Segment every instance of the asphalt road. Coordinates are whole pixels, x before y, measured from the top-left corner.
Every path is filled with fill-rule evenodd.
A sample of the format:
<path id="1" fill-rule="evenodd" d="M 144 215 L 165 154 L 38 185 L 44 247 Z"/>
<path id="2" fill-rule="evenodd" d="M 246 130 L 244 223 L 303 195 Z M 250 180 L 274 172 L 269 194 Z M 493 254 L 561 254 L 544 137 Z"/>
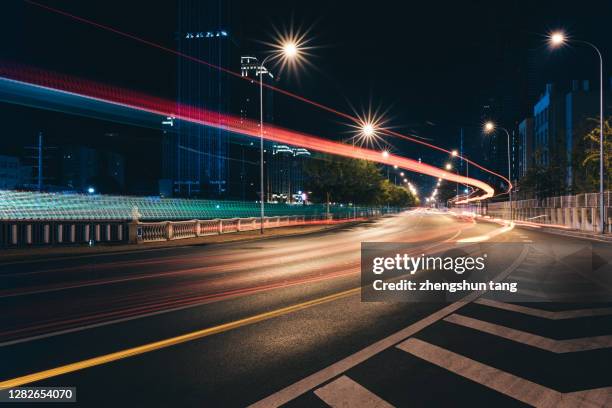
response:
<path id="1" fill-rule="evenodd" d="M 423 302 L 381 303 L 360 302 L 360 242 L 404 242 L 414 244 L 419 251 L 432 251 L 459 240 L 583 245 L 585 241 L 524 229 L 508 230 L 499 225 L 435 212 L 417 211 L 333 231 L 239 243 L 183 247 L 120 254 L 49 259 L 29 259 L 0 266 L 0 387 L 11 383 L 27 386 L 75 386 L 79 406 L 245 406 L 259 401 L 263 407 L 286 403 L 290 406 L 411 406 L 539 405 L 540 401 L 523 395 L 542 395 L 550 401 L 605 403 L 612 378 L 605 373 L 612 362 L 612 310 L 607 302 L 569 303 L 550 296 L 525 310 L 511 310 L 507 303 L 476 297 L 460 304 Z M 500 258 L 499 270 L 508 270 L 507 280 L 521 281 L 534 297 L 547 297 L 542 284 L 553 284 L 552 292 L 590 291 L 611 292 L 609 282 L 577 274 L 550 277 L 541 256 L 508 246 Z M 604 261 L 612 260 L 609 243 L 597 252 Z M 588 311 L 560 318 L 555 314 L 577 309 Z M 597 393 L 583 394 L 587 390 L 600 388 Z M 481 378 L 473 372 L 489 373 Z"/>

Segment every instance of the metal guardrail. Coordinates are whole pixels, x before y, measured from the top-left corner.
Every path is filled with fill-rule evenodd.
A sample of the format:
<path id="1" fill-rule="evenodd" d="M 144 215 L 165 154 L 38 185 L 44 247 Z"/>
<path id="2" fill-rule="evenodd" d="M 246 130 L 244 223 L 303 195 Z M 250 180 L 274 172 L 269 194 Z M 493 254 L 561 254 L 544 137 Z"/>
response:
<path id="1" fill-rule="evenodd" d="M 599 211 L 600 205 L 599 193 L 592 193 L 545 198 L 541 200 L 536 199 L 513 201 L 511 207 L 509 201 L 489 203 L 481 206 L 468 205 L 458 207 L 465 211 L 502 219 L 520 221 L 582 231 L 590 233 L 604 231 L 612 234 L 612 191 L 604 192 L 603 220 Z"/>
<path id="2" fill-rule="evenodd" d="M 599 208 L 599 193 L 585 193 L 583 194 L 571 195 L 543 198 L 545 199 L 534 199 L 514 201 L 512 203 L 512 207 L 516 209 L 527 208 Z M 488 206 L 491 210 L 505 209 L 510 207 L 510 203 L 507 201 L 501 202 L 489 203 Z M 612 191 L 604 192 L 604 207 L 612 207 Z"/>

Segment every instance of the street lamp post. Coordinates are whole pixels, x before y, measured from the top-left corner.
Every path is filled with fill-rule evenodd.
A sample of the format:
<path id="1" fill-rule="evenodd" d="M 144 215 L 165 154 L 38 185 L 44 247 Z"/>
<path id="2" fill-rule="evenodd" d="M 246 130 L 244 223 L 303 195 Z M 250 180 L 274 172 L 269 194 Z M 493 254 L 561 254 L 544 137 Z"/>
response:
<path id="1" fill-rule="evenodd" d="M 264 234 L 264 219 L 265 215 L 264 190 L 264 155 L 263 104 L 263 73 L 268 71 L 265 67 L 265 63 L 272 57 L 277 57 L 280 55 L 278 54 L 271 54 L 264 58 L 260 64 L 258 69 L 259 73 L 259 85 L 260 119 L 259 128 L 260 134 L 260 200 L 260 234 Z M 284 42 L 279 48 L 281 56 L 287 59 L 292 59 L 297 58 L 300 50 L 297 44 L 291 41 Z"/>
<path id="2" fill-rule="evenodd" d="M 272 55 L 268 55 L 261 63 L 259 67 L 259 84 L 260 96 L 259 100 L 260 104 L 260 164 L 260 234 L 264 234 L 264 219 L 265 215 L 264 192 L 264 148 L 263 125 L 263 75 L 265 68 L 265 64 Z"/>
<path id="3" fill-rule="evenodd" d="M 601 51 L 593 44 L 587 41 L 582 40 L 568 39 L 566 35 L 561 30 L 550 34 L 549 39 L 551 46 L 554 48 L 561 46 L 569 41 L 584 44 L 594 49 L 599 58 L 600 66 L 600 138 L 600 180 L 599 197 L 600 219 L 600 231 L 603 235 L 605 233 L 606 225 L 604 201 L 604 172 L 605 168 L 604 163 L 604 114 L 603 91 L 603 59 Z"/>
<path id="4" fill-rule="evenodd" d="M 512 191 L 511 172 L 510 139 L 510 135 L 507 129 L 501 127 L 497 127 L 502 130 L 506 133 L 507 137 L 507 152 L 508 172 L 508 176 L 509 188 L 508 192 L 509 196 L 510 220 L 512 220 L 513 218 L 512 208 L 513 210 L 512 201 Z M 493 132 L 496 128 L 495 124 L 491 122 L 487 122 L 485 125 L 485 132 L 489 133 Z"/>

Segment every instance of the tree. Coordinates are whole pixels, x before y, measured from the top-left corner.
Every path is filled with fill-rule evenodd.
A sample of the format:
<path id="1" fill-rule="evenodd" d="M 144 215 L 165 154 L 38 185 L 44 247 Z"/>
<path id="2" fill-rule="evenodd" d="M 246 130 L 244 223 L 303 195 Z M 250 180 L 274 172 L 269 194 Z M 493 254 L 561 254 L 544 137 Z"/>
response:
<path id="1" fill-rule="evenodd" d="M 574 154 L 574 163 L 576 163 L 574 174 L 574 182 L 576 192 L 593 192 L 599 190 L 600 135 L 599 118 L 589 118 L 586 133 L 582 139 L 577 144 Z M 612 117 L 608 117 L 604 122 L 604 189 L 612 189 Z"/>
<path id="2" fill-rule="evenodd" d="M 312 159 L 306 162 L 304 170 L 307 177 L 306 189 L 310 192 L 311 202 L 324 202 L 328 201 L 369 205 L 399 205 L 414 205 L 416 199 L 406 190 L 389 183 L 382 175 L 376 164 L 368 161 L 334 156 L 324 156 L 319 159 Z"/>

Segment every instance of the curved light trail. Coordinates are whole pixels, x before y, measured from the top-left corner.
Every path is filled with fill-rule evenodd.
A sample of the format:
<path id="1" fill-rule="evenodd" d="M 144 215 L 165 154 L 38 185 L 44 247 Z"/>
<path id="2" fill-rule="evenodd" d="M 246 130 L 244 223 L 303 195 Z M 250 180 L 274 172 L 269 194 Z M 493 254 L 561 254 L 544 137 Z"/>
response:
<path id="1" fill-rule="evenodd" d="M 25 85 L 34 85 L 50 91 L 65 93 L 106 103 L 122 106 L 130 109 L 157 114 L 164 117 L 171 116 L 184 121 L 222 129 L 256 138 L 260 136 L 258 122 L 237 117 L 192 106 L 182 105 L 172 101 L 114 87 L 102 85 L 94 82 L 22 67 L 12 67 L 7 65 L 0 67 L 0 75 L 8 79 L 21 82 Z M 492 197 L 495 189 L 479 180 L 462 176 L 407 158 L 390 154 L 383 154 L 379 151 L 344 144 L 272 125 L 265 125 L 263 136 L 267 140 L 290 145 L 299 146 L 315 151 L 376 162 L 391 166 L 396 165 L 404 169 L 472 186 L 481 189 L 486 194 L 470 199 L 465 202 Z"/>
<path id="2" fill-rule="evenodd" d="M 161 50 L 200 64 L 202 64 L 225 73 L 231 76 L 252 82 L 258 86 L 260 81 L 245 77 L 238 73 L 231 70 L 164 46 L 129 33 L 124 32 L 110 26 L 99 23 L 31 0 L 24 0 L 24 2 L 59 15 L 99 28 Z M 260 84 L 266 88 L 306 103 L 349 120 L 355 123 L 359 123 L 359 118 L 280 88 L 264 83 Z M 390 129 L 381 129 L 380 133 L 410 141 L 452 155 L 452 151 L 443 148 L 411 136 L 405 135 Z M 485 167 L 463 156 L 455 156 L 460 159 L 486 172 L 502 179 L 508 186 L 507 193 L 513 188 L 512 184 L 510 180 L 504 176 Z"/>

